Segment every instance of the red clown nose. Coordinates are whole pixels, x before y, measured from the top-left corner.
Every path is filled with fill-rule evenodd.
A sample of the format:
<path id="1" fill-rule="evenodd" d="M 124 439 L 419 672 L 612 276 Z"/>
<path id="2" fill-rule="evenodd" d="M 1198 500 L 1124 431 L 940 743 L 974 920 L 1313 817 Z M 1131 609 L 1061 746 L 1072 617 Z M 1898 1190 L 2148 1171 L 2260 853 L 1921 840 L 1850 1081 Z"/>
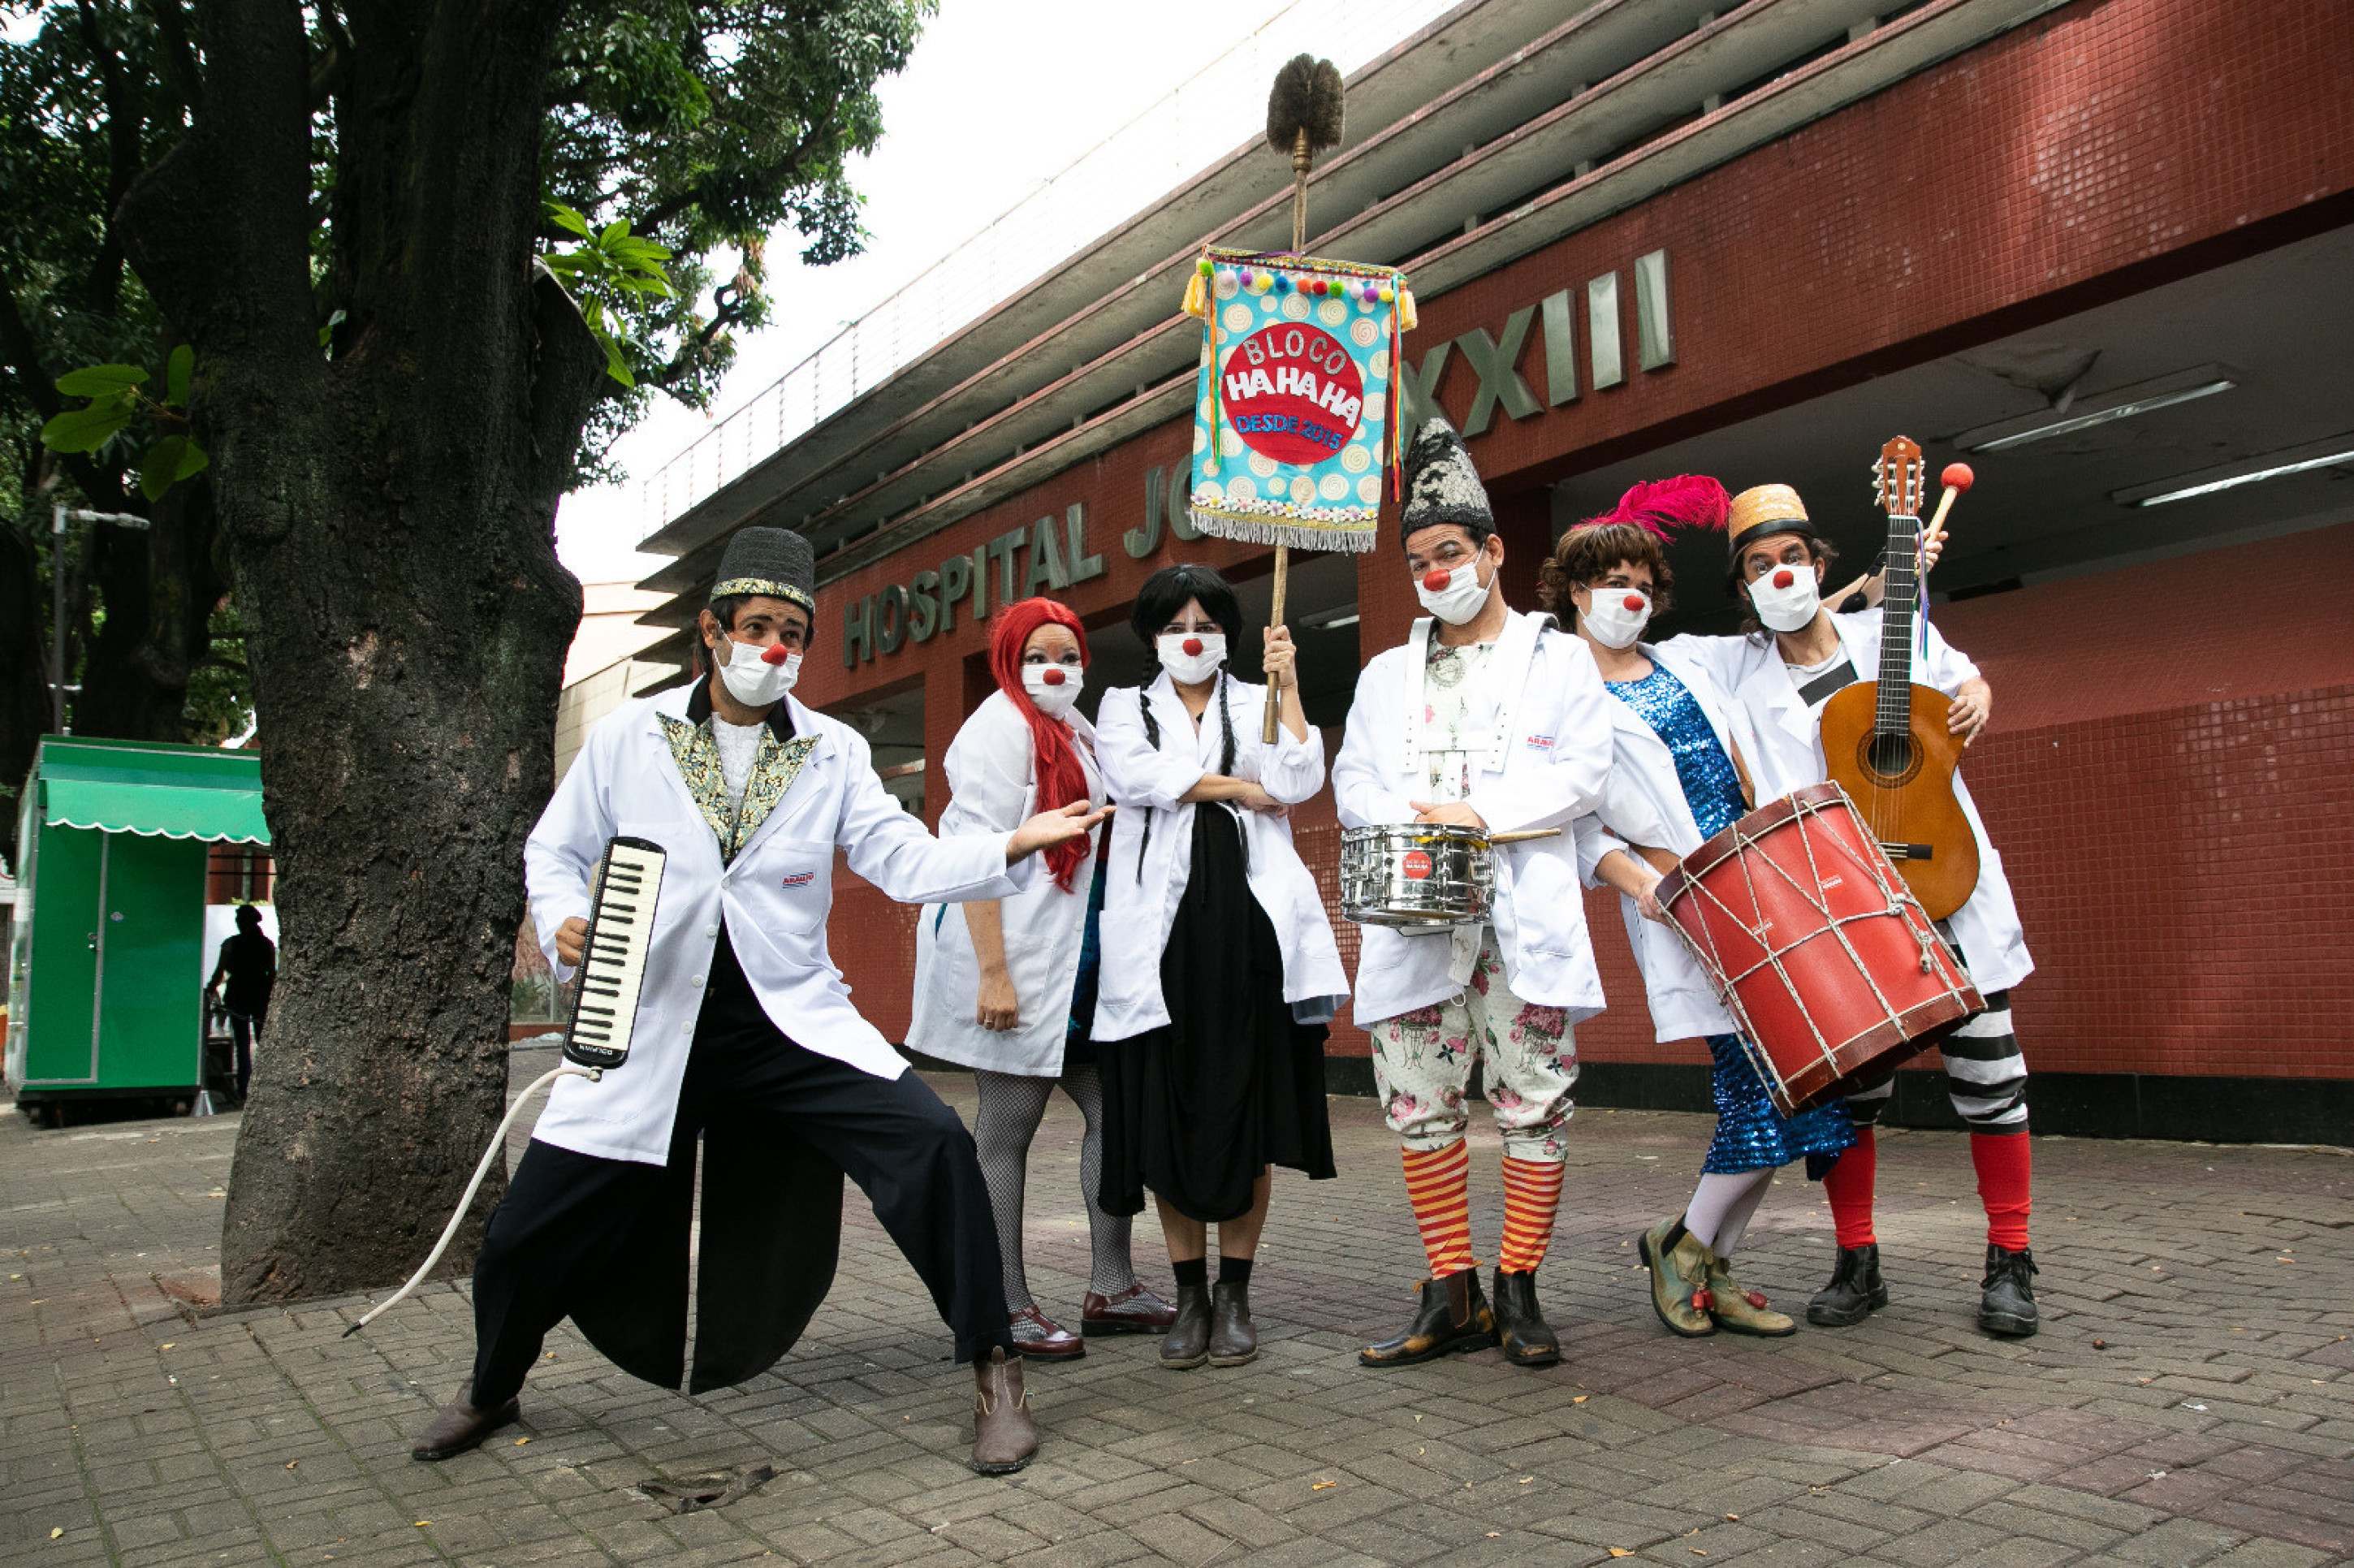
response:
<path id="1" fill-rule="evenodd" d="M 1444 591 L 1449 585 L 1451 575 L 1449 571 L 1440 568 L 1435 568 L 1426 573 L 1422 580 L 1422 586 L 1426 590 L 1435 593 Z"/>
<path id="2" fill-rule="evenodd" d="M 1064 671 L 1058 668 L 1050 667 L 1045 670 L 1042 677 L 1043 683 L 1049 686 L 1059 686 L 1065 683 L 1066 678 Z"/>
<path id="3" fill-rule="evenodd" d="M 1639 612 L 1644 609 L 1645 601 L 1639 595 L 1629 593 L 1623 600 L 1623 608 L 1629 612 Z"/>
<path id="4" fill-rule="evenodd" d="M 1794 573 L 1787 569 L 1776 571 L 1773 578 L 1773 586 L 1777 588 L 1787 588 L 1792 586 L 1795 580 Z"/>
<path id="5" fill-rule="evenodd" d="M 1204 645 L 1200 638 L 1194 637 L 1187 637 L 1181 645 L 1182 652 L 1188 657 L 1198 657 L 1204 651 Z"/>
<path id="6" fill-rule="evenodd" d="M 790 651 L 782 644 L 771 644 L 762 652 L 761 658 L 763 662 L 772 666 L 780 665 L 792 656 Z"/>

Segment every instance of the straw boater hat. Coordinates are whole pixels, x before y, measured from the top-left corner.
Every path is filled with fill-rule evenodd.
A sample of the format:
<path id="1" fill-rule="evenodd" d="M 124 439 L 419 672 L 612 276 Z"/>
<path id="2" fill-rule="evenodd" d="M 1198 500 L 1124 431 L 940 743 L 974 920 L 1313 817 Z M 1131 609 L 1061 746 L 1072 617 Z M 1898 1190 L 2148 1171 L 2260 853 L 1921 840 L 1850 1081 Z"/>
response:
<path id="1" fill-rule="evenodd" d="M 1737 563 L 1745 546 L 1758 538 L 1786 532 L 1814 533 L 1811 523 L 1797 493 L 1787 484 L 1771 483 L 1747 489 L 1732 498 L 1726 524 L 1731 559 Z"/>
<path id="2" fill-rule="evenodd" d="M 1485 489 L 1460 437 L 1445 418 L 1433 415 L 1417 429 L 1407 450 L 1404 464 L 1405 496 L 1401 509 L 1401 543 L 1421 529 L 1450 524 L 1463 525 L 1479 540 L 1495 532 L 1495 523 Z"/>
<path id="3" fill-rule="evenodd" d="M 804 537 L 790 530 L 769 526 L 750 526 L 740 530 L 728 540 L 709 599 L 761 594 L 796 604 L 815 615 L 813 549 Z"/>

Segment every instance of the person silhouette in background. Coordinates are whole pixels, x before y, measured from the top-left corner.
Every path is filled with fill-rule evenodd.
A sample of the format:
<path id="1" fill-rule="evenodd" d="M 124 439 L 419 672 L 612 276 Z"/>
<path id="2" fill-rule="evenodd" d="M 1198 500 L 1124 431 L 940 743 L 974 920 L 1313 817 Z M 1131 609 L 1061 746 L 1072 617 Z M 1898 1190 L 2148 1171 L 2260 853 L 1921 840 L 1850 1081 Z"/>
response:
<path id="1" fill-rule="evenodd" d="M 277 974 L 276 946 L 261 930 L 261 917 L 258 907 L 248 903 L 236 909 L 237 931 L 223 941 L 216 968 L 206 988 L 208 1000 L 226 1008 L 229 1020 L 236 1054 L 236 1093 L 240 1105 L 246 1100 L 252 1069 L 252 1043 L 263 1027 Z"/>

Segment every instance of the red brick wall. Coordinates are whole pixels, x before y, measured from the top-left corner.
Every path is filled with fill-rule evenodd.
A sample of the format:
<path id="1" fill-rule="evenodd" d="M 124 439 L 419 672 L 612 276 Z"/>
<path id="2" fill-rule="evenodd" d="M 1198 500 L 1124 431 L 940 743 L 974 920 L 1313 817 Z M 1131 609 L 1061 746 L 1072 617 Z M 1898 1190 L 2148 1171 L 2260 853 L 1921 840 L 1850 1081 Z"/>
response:
<path id="1" fill-rule="evenodd" d="M 1538 484 L 2079 309 L 2286 238 L 2315 214 L 2342 214 L 2354 176 L 2354 38 L 2339 0 L 2082 0 L 1427 303 L 1413 354 L 1605 270 L 1620 270 L 1631 356 L 1633 258 L 1668 249 L 1680 364 L 1521 422 L 1503 418 L 1472 444 L 1518 557 L 1543 548 L 1543 509 L 1521 496 Z M 2354 1075 L 2348 917 L 2326 890 L 2347 874 L 2349 687 L 2344 613 L 2319 588 L 2349 578 L 2348 530 L 2233 554 L 2232 564 L 2319 550 L 2328 569 L 2250 572 L 2267 595 L 2253 626 L 2190 590 L 2219 569 L 2213 556 L 2044 586 L 1948 608 L 1938 624 L 1986 665 L 2001 706 L 1968 771 L 2013 877 L 2041 969 L 2017 999 L 2031 1060 L 2042 1069 Z M 837 642 L 846 604 L 1080 500 L 1108 574 L 1066 596 L 1094 625 L 1119 618 L 1141 578 L 1180 552 L 1129 561 L 1119 534 L 1139 521 L 1146 469 L 1181 470 L 1190 434 L 1179 420 L 1149 432 L 829 588 L 804 695 L 817 705 L 922 683 L 929 756 L 942 755 L 975 690 L 967 672 L 988 630 L 961 614 L 953 632 L 845 673 Z M 896 1038 L 907 1022 L 914 917 L 842 874 L 834 947 L 871 1019 Z M 1399 640 L 1416 609 L 1409 585 L 1386 549 L 1361 567 L 1361 645 L 1369 653 Z M 1581 1033 L 1591 1060 L 1700 1060 L 1692 1047 L 1656 1047 L 1638 1006 L 1623 1005 Z M 1589 900 L 1609 994 L 1640 997 L 1615 910 Z M 1296 823 L 1320 876 L 1331 876 L 1330 795 Z M 1208 540 L 1181 552 L 1244 576 L 1265 570 L 1264 553 Z M 1462 417 L 1474 380 L 1458 355 L 1439 400 Z M 1532 332 L 1521 371 L 1543 397 L 1543 352 Z M 1364 1037 L 1342 1026 L 1332 1049 L 1362 1054 Z"/>

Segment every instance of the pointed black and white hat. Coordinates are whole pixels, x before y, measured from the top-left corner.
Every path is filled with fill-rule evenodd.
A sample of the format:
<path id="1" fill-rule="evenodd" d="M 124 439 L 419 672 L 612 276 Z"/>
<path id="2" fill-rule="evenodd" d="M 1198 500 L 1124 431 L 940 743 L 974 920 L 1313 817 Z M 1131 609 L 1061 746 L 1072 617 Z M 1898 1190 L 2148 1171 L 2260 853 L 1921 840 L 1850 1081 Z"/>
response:
<path id="1" fill-rule="evenodd" d="M 783 599 L 815 614 L 815 581 L 813 550 L 807 539 L 793 531 L 771 526 L 748 526 L 738 531 L 728 540 L 710 597 L 712 600 L 737 596 L 759 595 Z"/>
<path id="2" fill-rule="evenodd" d="M 1478 539 L 1494 532 L 1495 524 L 1486 491 L 1461 438 L 1445 417 L 1432 416 L 1416 429 L 1408 447 L 1404 464 L 1405 494 L 1401 510 L 1401 542 L 1422 529 L 1451 524 L 1465 526 Z"/>

